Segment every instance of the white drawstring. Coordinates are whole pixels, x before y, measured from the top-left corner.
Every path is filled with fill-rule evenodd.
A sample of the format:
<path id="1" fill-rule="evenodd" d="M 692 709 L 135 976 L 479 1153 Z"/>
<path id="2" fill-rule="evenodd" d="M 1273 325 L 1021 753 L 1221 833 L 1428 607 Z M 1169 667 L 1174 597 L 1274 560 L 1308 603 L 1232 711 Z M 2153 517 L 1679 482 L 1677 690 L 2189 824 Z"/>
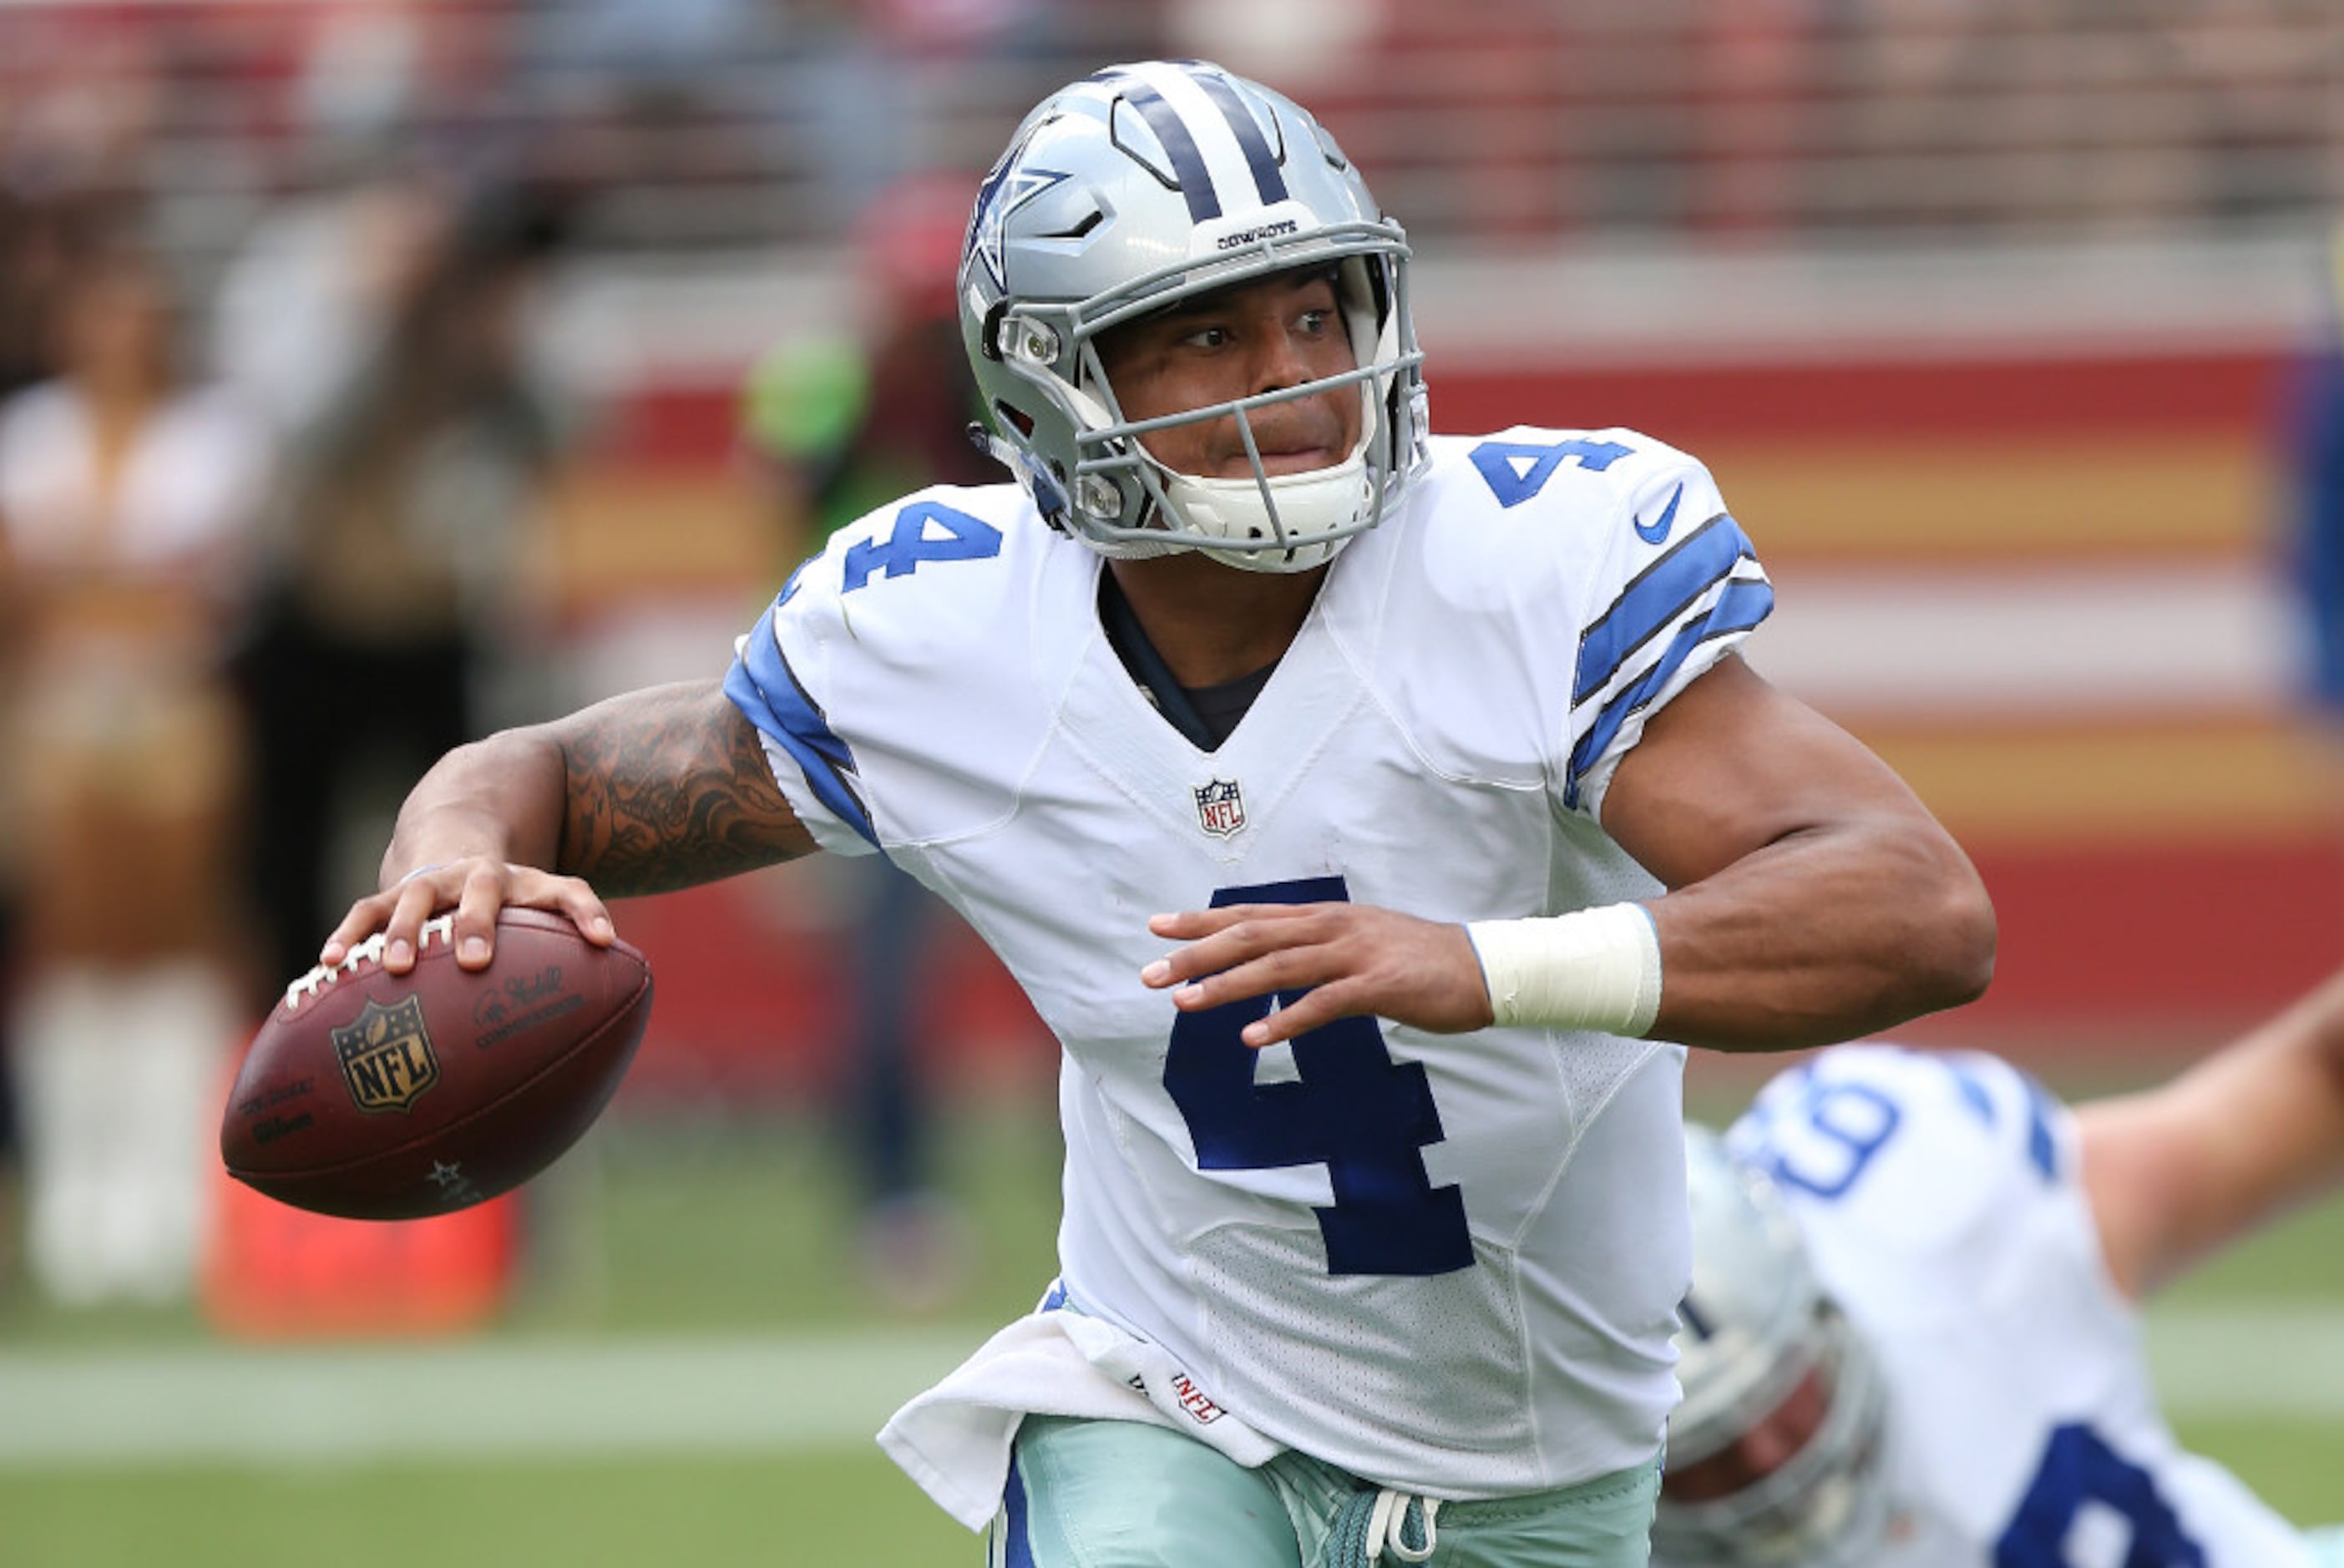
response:
<path id="1" fill-rule="evenodd" d="M 1441 1502 L 1440 1499 L 1417 1497 L 1389 1488 L 1379 1491 L 1369 1521 L 1363 1553 L 1366 1563 L 1376 1564 L 1386 1553 L 1403 1563 L 1420 1563 L 1431 1559 L 1437 1544 L 1435 1520 Z M 1410 1547 L 1402 1537 L 1411 1502 L 1420 1511 L 1423 1538 L 1421 1547 Z"/>

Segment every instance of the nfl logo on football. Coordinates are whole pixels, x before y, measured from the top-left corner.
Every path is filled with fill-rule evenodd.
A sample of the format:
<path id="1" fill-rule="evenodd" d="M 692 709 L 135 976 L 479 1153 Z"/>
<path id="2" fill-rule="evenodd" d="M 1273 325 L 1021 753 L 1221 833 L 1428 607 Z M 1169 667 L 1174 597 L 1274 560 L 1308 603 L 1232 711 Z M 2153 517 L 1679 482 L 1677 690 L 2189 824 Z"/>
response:
<path id="1" fill-rule="evenodd" d="M 369 998 L 351 1026 L 332 1029 L 331 1037 L 348 1087 L 359 1110 L 370 1113 L 394 1111 L 406 1114 L 419 1097 L 438 1083 L 441 1073 L 425 1025 L 419 996 L 409 995 L 388 1008 Z"/>
<path id="2" fill-rule="evenodd" d="M 1200 826 L 1207 834 L 1226 840 L 1246 825 L 1246 814 L 1238 782 L 1216 780 L 1193 789 Z"/>

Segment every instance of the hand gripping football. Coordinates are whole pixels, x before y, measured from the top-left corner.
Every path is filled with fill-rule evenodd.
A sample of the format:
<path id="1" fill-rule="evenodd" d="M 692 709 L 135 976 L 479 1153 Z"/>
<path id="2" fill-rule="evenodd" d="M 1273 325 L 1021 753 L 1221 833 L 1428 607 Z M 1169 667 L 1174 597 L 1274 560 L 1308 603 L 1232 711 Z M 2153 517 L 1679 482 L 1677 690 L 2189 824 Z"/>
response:
<path id="1" fill-rule="evenodd" d="M 424 925 L 413 970 L 397 976 L 381 968 L 382 936 L 360 944 L 337 967 L 315 970 L 289 986 L 249 1047 L 229 1097 L 221 1128 L 221 1154 L 230 1175 L 270 1197 L 308 1210 L 351 1218 L 400 1220 L 461 1209 L 503 1193 L 540 1172 L 575 1142 L 612 1097 L 642 1037 L 653 990 L 645 958 L 624 941 L 597 948 L 563 916 L 509 907 L 500 914 L 492 964 L 478 973 L 458 967 L 449 916 Z"/>

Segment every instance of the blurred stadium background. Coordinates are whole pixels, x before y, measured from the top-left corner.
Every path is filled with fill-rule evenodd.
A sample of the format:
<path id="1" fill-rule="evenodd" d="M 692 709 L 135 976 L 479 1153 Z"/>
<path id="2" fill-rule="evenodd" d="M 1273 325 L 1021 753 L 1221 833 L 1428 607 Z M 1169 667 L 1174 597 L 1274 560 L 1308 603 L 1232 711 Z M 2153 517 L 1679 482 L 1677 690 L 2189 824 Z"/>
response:
<path id="1" fill-rule="evenodd" d="M 2317 420 L 2337 354 L 2335 224 L 2344 213 L 2344 15 L 2330 0 L 0 0 L 0 360 L 16 387 L 58 374 L 53 342 L 88 233 L 131 244 L 167 285 L 186 375 L 237 399 L 269 473 L 200 591 L 226 670 L 281 618 L 348 628 L 390 573 L 440 580 L 472 727 L 540 715 L 647 680 L 711 674 L 805 542 L 804 505 L 768 485 L 743 430 L 743 378 L 775 347 L 859 331 L 889 262 L 914 255 L 1044 90 L 1116 57 L 1209 55 L 1317 107 L 1411 233 L 1438 429 L 1632 424 L 1703 456 L 1777 577 L 1782 606 L 1752 658 L 1882 750 L 1973 850 L 2002 912 L 2002 967 L 1989 998 L 1912 1037 L 2007 1050 L 2070 1091 L 2164 1073 L 2344 958 L 2344 824 L 2320 613 L 2341 431 Z M 845 1144 L 859 885 L 812 865 L 621 908 L 662 981 L 651 1040 L 607 1124 L 519 1202 L 412 1230 L 311 1226 L 201 1181 L 203 1261 L 161 1300 L 66 1305 L 31 1277 L 16 1196 L 0 1224 L 0 1561 L 10 1564 L 973 1562 L 975 1548 L 875 1456 L 877 1421 L 1047 1281 L 1056 1194 L 1052 1044 L 970 938 L 937 931 L 898 981 L 941 1118 L 919 1224 L 874 1235 Z M 2246 1247 L 2153 1314 L 2159 1373 L 2183 1430 L 2306 1523 L 2344 1515 L 2344 1204 Z M 233 929 L 296 924 L 266 863 L 306 750 L 365 754 L 316 832 L 330 892 L 362 887 L 416 755 L 372 750 L 368 684 L 250 706 L 227 780 L 250 870 Z M 373 336 L 467 346 L 510 332 L 495 397 L 453 424 L 476 448 L 377 470 L 314 428 Z M 40 716 L 42 562 L 13 572 L 0 673 L 0 799 L 44 799 L 43 746 L 76 729 Z M 312 519 L 387 506 L 370 484 L 423 492 L 439 556 L 341 582 L 304 569 Z M 56 837 L 19 830 L 11 854 L 16 986 L 71 936 Z M 527 291 L 449 315 L 382 305 L 432 245 L 510 264 Z M 1729 1115 L 1770 1064 L 1702 1060 L 1695 1101 Z M 262 936 L 206 957 L 257 997 L 284 966 Z M 461 403 L 468 371 L 399 385 Z"/>

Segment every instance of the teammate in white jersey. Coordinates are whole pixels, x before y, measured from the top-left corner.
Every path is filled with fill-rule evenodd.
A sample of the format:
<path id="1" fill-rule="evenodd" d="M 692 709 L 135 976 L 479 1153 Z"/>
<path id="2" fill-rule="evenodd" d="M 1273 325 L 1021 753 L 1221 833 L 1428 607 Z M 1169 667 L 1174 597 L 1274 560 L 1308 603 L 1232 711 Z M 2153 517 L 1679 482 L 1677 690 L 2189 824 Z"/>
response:
<path id="1" fill-rule="evenodd" d="M 1696 1129 L 1689 1142 L 1696 1263 L 1680 1335 L 1685 1401 L 1673 1420 L 1653 1560 L 1684 1568 L 2344 1568 L 2344 1531 L 2306 1537 L 2218 1465 L 2181 1450 L 2158 1411 L 2141 1342 L 2138 1300 L 2223 1243 L 2344 1182 L 2344 974 L 2294 1007 L 2162 1087 L 2066 1108 L 2012 1066 L 1990 1056 L 1851 1046 L 1826 1052 L 1771 1082 L 1723 1140 Z"/>
<path id="2" fill-rule="evenodd" d="M 1847 735 L 1756 677 L 1732 651 L 1773 603 L 1753 551 L 1700 464 L 1633 431 L 1514 430 L 1481 440 L 1428 435 L 1402 238 L 1327 133 L 1289 100 L 1204 64 L 1116 66 L 1055 95 L 1029 116 L 979 194 L 957 282 L 965 339 L 1014 486 L 925 491 L 841 531 L 793 577 L 722 682 L 642 693 L 452 754 L 409 796 L 374 896 L 353 906 L 326 956 L 379 928 L 399 970 L 425 915 L 457 905 L 460 963 L 482 962 L 499 903 L 551 906 L 607 933 L 602 895 L 672 887 L 820 849 L 885 853 L 951 903 L 995 949 L 1064 1046 L 1064 1275 L 1045 1303 L 888 1426 L 886 1448 L 1006 1563 L 1261 1565 L 1369 1560 L 1642 1563 L 1672 1382 L 1670 1338 L 1690 1263 L 1679 1111 L 1683 1043 L 1764 1049 L 1843 1039 L 1977 994 L 1992 965 L 1993 916 L 1968 861 L 1893 774 Z"/>

